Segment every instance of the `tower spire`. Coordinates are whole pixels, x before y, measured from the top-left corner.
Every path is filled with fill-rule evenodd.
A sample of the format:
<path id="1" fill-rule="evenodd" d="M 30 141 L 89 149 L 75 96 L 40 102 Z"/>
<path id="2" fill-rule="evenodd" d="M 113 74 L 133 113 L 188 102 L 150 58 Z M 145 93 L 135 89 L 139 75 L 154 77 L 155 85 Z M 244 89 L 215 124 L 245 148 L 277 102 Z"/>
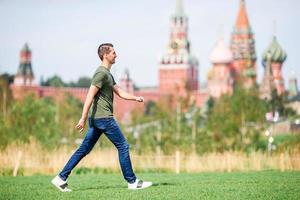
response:
<path id="1" fill-rule="evenodd" d="M 175 16 L 184 16 L 184 12 L 183 7 L 182 0 L 176 0 L 176 3 Z"/>
<path id="2" fill-rule="evenodd" d="M 17 85 L 33 85 L 34 83 L 34 74 L 32 69 L 31 58 L 31 51 L 27 43 L 25 43 L 20 53 L 20 62 L 18 70 L 16 75 L 14 79 L 14 84 Z"/>
<path id="3" fill-rule="evenodd" d="M 237 20 L 236 23 L 236 27 L 237 29 L 244 28 L 248 28 L 249 26 L 249 22 L 246 10 L 245 1 L 246 0 L 240 0 L 240 7 Z"/>
<path id="4" fill-rule="evenodd" d="M 246 10 L 245 0 L 240 0 L 240 6 L 234 29 L 232 33 L 231 40 L 231 48 L 233 55 L 234 62 L 232 66 L 234 70 L 235 81 L 239 82 L 237 84 L 242 84 L 245 88 L 249 88 L 255 85 L 256 81 L 256 59 L 255 46 L 255 42 L 253 34 L 248 18 Z"/>
<path id="5" fill-rule="evenodd" d="M 172 93 L 182 95 L 186 93 L 187 89 L 192 90 L 198 90 L 198 62 L 197 58 L 192 55 L 190 49 L 190 42 L 188 38 L 188 17 L 184 13 L 183 9 L 182 0 L 176 0 L 176 6 L 175 13 L 171 16 L 170 21 L 170 36 L 168 44 L 167 51 L 162 57 L 160 62 L 159 81 L 159 85 L 160 91 L 167 94 Z"/>
<path id="6" fill-rule="evenodd" d="M 273 20 L 273 37 L 276 37 L 276 33 L 277 29 L 276 31 L 277 27 L 277 23 L 276 20 Z"/>
<path id="7" fill-rule="evenodd" d="M 217 31 L 217 38 L 220 39 L 224 39 L 224 31 L 223 24 L 220 24 Z"/>

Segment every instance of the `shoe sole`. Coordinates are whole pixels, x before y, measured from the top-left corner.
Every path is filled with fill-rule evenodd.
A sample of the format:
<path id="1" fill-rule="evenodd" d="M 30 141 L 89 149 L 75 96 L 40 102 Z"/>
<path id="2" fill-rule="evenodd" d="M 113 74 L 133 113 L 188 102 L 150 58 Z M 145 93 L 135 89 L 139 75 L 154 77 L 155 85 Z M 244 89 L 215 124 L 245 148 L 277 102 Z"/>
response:
<path id="1" fill-rule="evenodd" d="M 59 186 L 53 182 L 53 181 L 52 179 L 51 183 L 62 192 L 72 192 L 70 191 L 65 191 Z"/>
<path id="2" fill-rule="evenodd" d="M 139 188 L 128 188 L 128 190 L 139 190 L 148 188 L 152 186 L 153 184 L 150 185 L 145 187 Z"/>

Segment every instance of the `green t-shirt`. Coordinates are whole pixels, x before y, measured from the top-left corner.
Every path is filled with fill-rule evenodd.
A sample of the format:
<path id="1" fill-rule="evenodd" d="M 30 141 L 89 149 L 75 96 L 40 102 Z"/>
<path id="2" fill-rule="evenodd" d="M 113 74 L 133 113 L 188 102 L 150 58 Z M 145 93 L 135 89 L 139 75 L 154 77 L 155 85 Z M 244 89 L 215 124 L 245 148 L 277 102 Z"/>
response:
<path id="1" fill-rule="evenodd" d="M 106 118 L 113 117 L 113 87 L 116 83 L 112 75 L 108 69 L 102 66 L 100 66 L 96 71 L 93 76 L 91 84 L 99 88 L 99 90 L 95 96 L 93 102 L 92 106 L 90 110 L 90 117 L 95 118 Z"/>

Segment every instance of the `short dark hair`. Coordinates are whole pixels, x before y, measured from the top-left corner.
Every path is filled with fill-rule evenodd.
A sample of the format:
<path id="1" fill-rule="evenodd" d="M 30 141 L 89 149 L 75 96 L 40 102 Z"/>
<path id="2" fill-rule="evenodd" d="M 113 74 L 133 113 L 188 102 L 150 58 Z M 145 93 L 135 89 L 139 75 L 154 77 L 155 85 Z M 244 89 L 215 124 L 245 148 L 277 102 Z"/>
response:
<path id="1" fill-rule="evenodd" d="M 103 60 L 104 53 L 105 54 L 111 53 L 110 52 L 110 47 L 113 47 L 113 44 L 109 43 L 105 43 L 101 44 L 98 48 L 98 55 L 101 61 Z"/>

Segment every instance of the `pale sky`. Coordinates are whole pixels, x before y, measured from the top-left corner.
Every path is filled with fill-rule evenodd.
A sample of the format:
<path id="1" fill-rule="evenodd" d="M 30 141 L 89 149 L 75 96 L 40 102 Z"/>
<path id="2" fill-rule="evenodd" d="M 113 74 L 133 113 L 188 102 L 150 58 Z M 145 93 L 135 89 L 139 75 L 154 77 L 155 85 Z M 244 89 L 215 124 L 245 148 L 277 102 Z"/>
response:
<path id="1" fill-rule="evenodd" d="M 75 81 L 81 76 L 91 76 L 100 63 L 97 53 L 97 48 L 101 42 L 110 42 L 114 44 L 118 57 L 112 71 L 117 81 L 127 67 L 131 76 L 137 86 L 158 86 L 158 63 L 161 57 L 166 50 L 170 32 L 170 17 L 175 11 L 175 0 L 150 0 L 146 1 L 136 0 L 85 0 L 75 0 L 71 1 L 63 0 L 0 0 L 0 73 L 7 72 L 11 74 L 16 73 L 19 63 L 19 52 L 26 41 L 32 51 L 32 65 L 37 81 L 42 75 L 45 79 L 56 74 L 62 77 L 64 81 Z M 283 66 L 283 72 L 287 87 L 287 80 L 292 70 L 299 79 L 300 77 L 299 55 L 300 39 L 300 25 L 296 21 L 300 19 L 300 0 L 246 0 L 246 4 L 249 20 L 255 35 L 257 59 L 258 78 L 257 82 L 261 82 L 262 72 L 261 55 L 270 43 L 274 32 L 273 20 L 276 20 L 275 32 L 279 43 L 289 56 Z M 208 69 L 212 67 L 209 58 L 210 54 L 220 34 L 219 33 L 221 28 L 226 43 L 229 44 L 230 36 L 237 17 L 239 6 L 239 0 L 183 0 L 184 10 L 189 19 L 189 31 L 188 36 L 191 43 L 191 49 L 193 53 L 199 60 L 199 80 L 205 83 Z"/>

